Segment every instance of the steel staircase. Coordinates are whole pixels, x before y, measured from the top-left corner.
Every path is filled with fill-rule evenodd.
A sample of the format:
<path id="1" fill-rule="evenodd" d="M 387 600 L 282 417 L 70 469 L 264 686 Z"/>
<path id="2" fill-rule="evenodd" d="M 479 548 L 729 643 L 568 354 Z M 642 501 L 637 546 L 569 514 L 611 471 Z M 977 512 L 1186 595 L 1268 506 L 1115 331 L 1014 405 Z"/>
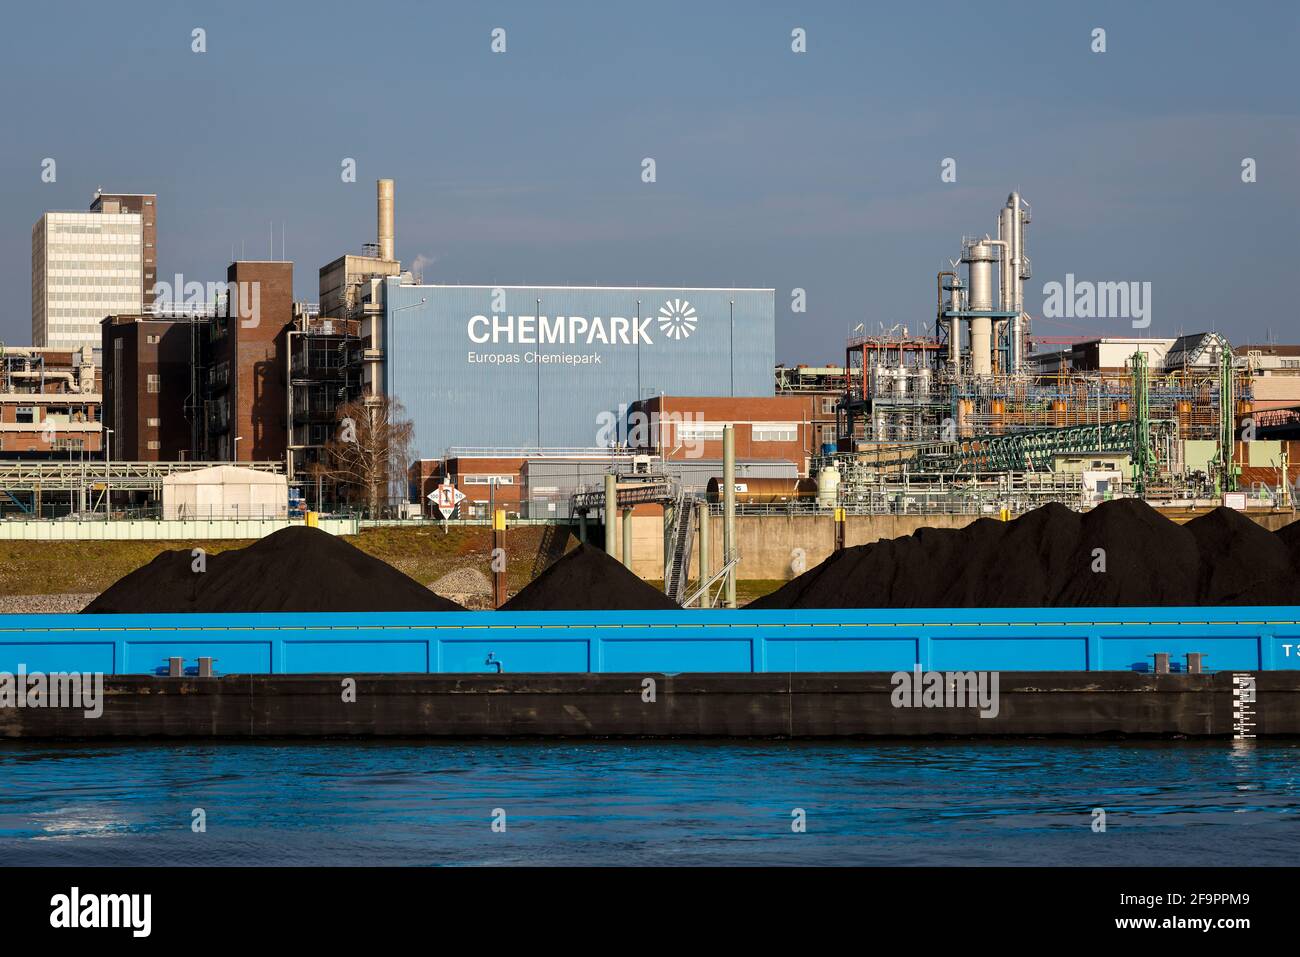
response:
<path id="1" fill-rule="evenodd" d="M 685 599 L 695 527 L 695 511 L 693 499 L 680 488 L 672 506 L 673 522 L 669 544 L 669 562 L 665 569 L 664 592 L 680 605 Z"/>

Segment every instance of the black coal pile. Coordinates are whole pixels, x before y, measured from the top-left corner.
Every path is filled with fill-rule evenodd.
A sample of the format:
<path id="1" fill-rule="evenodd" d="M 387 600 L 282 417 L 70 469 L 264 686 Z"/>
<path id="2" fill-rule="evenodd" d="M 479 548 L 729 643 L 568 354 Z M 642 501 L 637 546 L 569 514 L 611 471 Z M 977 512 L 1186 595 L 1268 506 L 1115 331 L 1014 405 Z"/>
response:
<path id="1" fill-rule="evenodd" d="M 1233 509 L 1218 508 L 1181 526 L 1137 499 L 1109 501 L 1081 515 L 1059 504 L 1046 505 L 1008 523 L 983 518 L 961 529 L 922 528 L 911 536 L 843 549 L 818 566 L 746 607 L 758 609 L 859 607 L 866 608 L 1300 604 L 1300 528 L 1290 526 L 1274 534 Z"/>
<path id="2" fill-rule="evenodd" d="M 204 570 L 196 571 L 196 559 L 188 549 L 163 552 L 147 565 L 122 578 L 93 601 L 82 613 L 455 611 L 464 610 L 458 605 L 441 597 L 404 574 L 337 537 L 314 528 L 293 526 L 276 532 L 247 547 L 203 556 Z"/>
<path id="3" fill-rule="evenodd" d="M 581 544 L 555 562 L 501 608 L 505 611 L 585 610 L 637 610 L 674 609 L 679 607 L 672 599 L 643 581 L 620 562 L 598 548 L 587 544 Z"/>
<path id="4" fill-rule="evenodd" d="M 1300 571 L 1300 521 L 1294 521 L 1280 529 L 1275 533 L 1288 549 L 1291 555 L 1293 565 Z"/>

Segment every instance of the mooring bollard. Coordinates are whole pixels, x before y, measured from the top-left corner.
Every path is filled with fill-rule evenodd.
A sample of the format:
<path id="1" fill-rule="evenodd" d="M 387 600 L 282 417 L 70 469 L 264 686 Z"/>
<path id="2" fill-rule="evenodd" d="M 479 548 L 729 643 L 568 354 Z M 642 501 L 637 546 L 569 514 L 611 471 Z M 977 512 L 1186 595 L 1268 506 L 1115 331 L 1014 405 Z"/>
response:
<path id="1" fill-rule="evenodd" d="M 169 677 L 183 677 L 183 665 L 184 659 L 181 657 L 168 657 L 168 673 Z"/>
<path id="2" fill-rule="evenodd" d="M 198 657 L 198 677 L 214 677 L 213 663 L 216 659 L 212 657 Z"/>
<path id="3" fill-rule="evenodd" d="M 1186 654 L 1186 669 L 1188 673 L 1195 674 L 1200 674 L 1204 672 L 1204 665 L 1205 653 L 1190 652 Z"/>
<path id="4" fill-rule="evenodd" d="M 1154 659 L 1154 671 L 1158 674 L 1170 674 L 1170 653 L 1156 653 L 1152 656 Z"/>

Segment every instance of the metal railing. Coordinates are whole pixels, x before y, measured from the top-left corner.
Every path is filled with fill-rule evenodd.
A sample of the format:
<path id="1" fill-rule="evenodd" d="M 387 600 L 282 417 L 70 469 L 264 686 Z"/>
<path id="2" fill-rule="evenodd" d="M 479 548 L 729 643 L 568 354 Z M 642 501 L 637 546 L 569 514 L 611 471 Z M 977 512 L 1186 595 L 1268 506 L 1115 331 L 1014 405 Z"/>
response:
<path id="1" fill-rule="evenodd" d="M 277 461 L 241 461 L 236 463 L 212 461 L 163 462 L 91 459 L 80 461 L 29 461 L 0 459 L 0 488 L 9 491 L 66 491 L 107 484 L 115 491 L 159 491 L 165 477 L 222 465 L 232 465 L 264 472 L 282 473 L 285 463 Z"/>
<path id="2" fill-rule="evenodd" d="M 110 512 L 81 510 L 66 503 L 46 504 L 42 506 L 40 515 L 18 511 L 5 512 L 1 520 L 31 522 L 64 522 L 69 521 L 88 522 L 151 521 L 206 521 L 285 520 L 290 518 L 286 505 L 274 506 L 201 506 L 175 507 L 166 510 L 159 504 L 126 507 L 114 506 Z"/>
<path id="3" fill-rule="evenodd" d="M 454 446 L 447 449 L 445 457 L 531 458 L 542 459 L 553 458 L 616 459 L 631 459 L 635 457 L 658 458 L 656 453 L 611 447 L 559 447 L 547 448 L 525 447 L 484 447 Z"/>

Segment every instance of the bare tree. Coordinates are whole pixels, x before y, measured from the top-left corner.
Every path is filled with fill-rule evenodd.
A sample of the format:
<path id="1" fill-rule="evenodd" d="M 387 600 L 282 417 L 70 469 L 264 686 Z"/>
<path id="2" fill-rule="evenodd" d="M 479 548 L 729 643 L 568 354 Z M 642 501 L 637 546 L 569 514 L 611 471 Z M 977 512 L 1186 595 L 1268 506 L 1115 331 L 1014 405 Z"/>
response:
<path id="1" fill-rule="evenodd" d="M 374 518 L 397 497 L 404 497 L 413 423 L 404 417 L 405 411 L 399 400 L 384 396 L 350 402 L 338 408 L 338 422 L 334 436 L 324 447 L 323 468 L 336 482 L 366 504 L 369 516 Z"/>

